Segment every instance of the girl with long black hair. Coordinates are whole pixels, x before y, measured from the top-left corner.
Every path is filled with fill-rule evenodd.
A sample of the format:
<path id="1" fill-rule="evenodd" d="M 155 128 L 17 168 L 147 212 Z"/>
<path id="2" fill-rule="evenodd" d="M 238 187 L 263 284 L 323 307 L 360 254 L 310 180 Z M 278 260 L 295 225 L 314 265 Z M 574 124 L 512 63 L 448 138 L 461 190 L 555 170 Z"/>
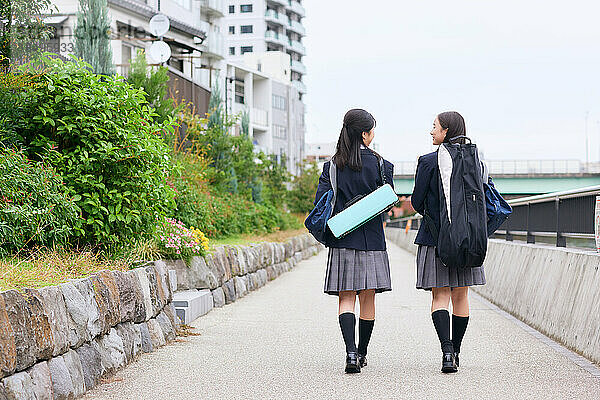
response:
<path id="1" fill-rule="evenodd" d="M 324 289 L 325 293 L 339 296 L 338 318 L 346 348 L 346 359 L 345 372 L 350 373 L 360 372 L 361 368 L 367 365 L 366 355 L 375 319 L 375 294 L 391 290 L 390 270 L 383 227 L 383 215 L 373 219 L 342 238 L 336 239 L 328 230 L 325 239 L 329 251 Z M 337 189 L 337 199 L 333 211 L 334 215 L 345 208 L 346 204 L 359 195 L 367 195 L 382 185 L 379 162 L 379 155 L 369 148 L 374 136 L 376 121 L 370 113 L 361 109 L 352 109 L 345 114 L 342 127 L 333 161 L 336 167 Z M 329 173 L 330 162 L 326 162 L 320 177 L 314 204 L 331 188 Z M 358 348 L 355 341 L 356 317 L 354 313 L 356 295 L 358 295 L 360 306 Z M 384 159 L 384 171 L 386 183 L 393 184 L 393 165 Z"/>
<path id="2" fill-rule="evenodd" d="M 440 341 L 443 354 L 442 361 L 442 372 L 449 373 L 458 371 L 461 344 L 469 319 L 468 286 L 484 285 L 486 281 L 483 266 L 479 267 L 450 268 L 445 266 L 436 255 L 436 241 L 425 223 L 420 226 L 415 242 L 418 246 L 417 259 L 417 289 L 432 290 L 432 301 L 431 312 L 433 322 Z M 423 216 L 427 213 L 428 220 L 433 223 L 439 233 L 440 227 L 439 173 L 437 151 L 419 157 L 415 180 L 415 185 L 411 198 L 412 207 Z M 443 112 L 435 118 L 431 134 L 434 146 L 447 143 L 453 138 L 466 135 L 466 129 L 463 117 L 458 112 Z M 450 300 L 452 301 L 452 319 L 448 311 Z M 457 139 L 456 143 L 464 143 L 464 139 Z"/>

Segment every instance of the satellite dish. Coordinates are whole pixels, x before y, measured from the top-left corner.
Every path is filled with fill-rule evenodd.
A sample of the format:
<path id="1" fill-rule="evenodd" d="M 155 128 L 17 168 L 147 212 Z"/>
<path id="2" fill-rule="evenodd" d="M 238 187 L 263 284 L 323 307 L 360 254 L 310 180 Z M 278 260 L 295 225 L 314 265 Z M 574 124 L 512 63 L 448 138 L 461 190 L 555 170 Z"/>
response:
<path id="1" fill-rule="evenodd" d="M 149 23 L 149 29 L 152 34 L 157 37 L 161 37 L 169 31 L 170 26 L 170 22 L 167 16 L 163 14 L 155 14 L 151 19 Z"/>
<path id="2" fill-rule="evenodd" d="M 148 53 L 151 58 L 158 63 L 163 63 L 169 60 L 171 56 L 171 50 L 168 44 L 163 41 L 157 41 L 152 44 L 148 50 Z"/>

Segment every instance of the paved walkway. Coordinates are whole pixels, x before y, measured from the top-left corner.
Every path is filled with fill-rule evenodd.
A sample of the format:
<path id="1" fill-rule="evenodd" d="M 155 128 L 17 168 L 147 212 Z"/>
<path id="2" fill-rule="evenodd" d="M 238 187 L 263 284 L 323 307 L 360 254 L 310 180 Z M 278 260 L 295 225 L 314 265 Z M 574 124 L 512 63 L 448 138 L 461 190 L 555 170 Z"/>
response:
<path id="1" fill-rule="evenodd" d="M 337 298 L 324 295 L 322 291 L 326 252 L 302 262 L 291 272 L 233 304 L 213 311 L 193 324 L 201 335 L 185 338 L 180 342 L 146 355 L 117 374 L 111 383 L 103 384 L 88 394 L 87 399 L 318 399 L 372 399 L 377 398 L 416 399 L 431 398 L 466 399 L 600 399 L 600 380 L 480 301 L 472 299 L 472 318 L 462 348 L 460 372 L 446 376 L 440 372 L 441 352 L 430 318 L 430 294 L 414 289 L 414 256 L 390 243 L 389 250 L 392 268 L 393 291 L 377 296 L 377 318 L 369 351 L 369 364 L 360 374 L 348 375 L 343 374 L 344 348 L 337 322 Z"/>

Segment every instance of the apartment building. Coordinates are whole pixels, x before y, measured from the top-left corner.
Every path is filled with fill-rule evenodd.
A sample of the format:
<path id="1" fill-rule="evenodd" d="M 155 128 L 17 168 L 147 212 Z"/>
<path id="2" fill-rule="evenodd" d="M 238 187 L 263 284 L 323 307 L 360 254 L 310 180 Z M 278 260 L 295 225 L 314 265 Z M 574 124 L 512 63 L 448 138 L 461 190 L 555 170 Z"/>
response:
<path id="1" fill-rule="evenodd" d="M 242 62 L 246 53 L 282 52 L 290 56 L 289 68 L 290 72 L 289 79 L 300 94 L 300 99 L 306 92 L 306 87 L 303 81 L 303 77 L 306 73 L 306 66 L 301 62 L 306 53 L 302 40 L 306 33 L 302 21 L 305 16 L 305 10 L 299 0 L 227 0 L 228 4 L 224 21 L 224 26 L 227 31 L 226 36 L 226 43 L 228 59 L 237 62 Z"/>
<path id="2" fill-rule="evenodd" d="M 257 151 L 262 151 L 267 154 L 273 154 L 279 161 L 285 158 L 287 170 L 294 174 L 298 174 L 300 170 L 298 165 L 303 161 L 305 136 L 304 105 L 296 88 L 288 81 L 279 80 L 242 64 L 230 63 L 227 66 L 226 104 L 227 114 L 237 114 L 248 113 L 249 119 L 249 130 L 248 134 L 252 139 Z M 236 135 L 242 133 L 241 120 L 234 129 Z"/>
<path id="3" fill-rule="evenodd" d="M 218 71 L 225 67 L 225 46 L 221 26 L 225 12 L 224 0 L 108 0 L 108 14 L 111 21 L 111 43 L 114 63 L 118 74 L 127 76 L 132 61 L 139 50 L 147 50 L 155 38 L 150 32 L 149 21 L 156 14 L 164 14 L 169 18 L 170 28 L 163 38 L 171 48 L 172 56 L 166 64 L 169 69 L 171 91 L 174 96 L 194 103 L 199 114 L 207 113 L 210 89 L 219 75 Z M 57 34 L 53 40 L 61 55 L 66 57 L 73 52 L 74 33 L 79 5 L 79 0 L 53 0 L 53 4 L 58 8 L 58 12 L 47 18 L 47 22 L 55 27 Z M 152 64 L 158 62 L 148 57 L 148 62 Z"/>

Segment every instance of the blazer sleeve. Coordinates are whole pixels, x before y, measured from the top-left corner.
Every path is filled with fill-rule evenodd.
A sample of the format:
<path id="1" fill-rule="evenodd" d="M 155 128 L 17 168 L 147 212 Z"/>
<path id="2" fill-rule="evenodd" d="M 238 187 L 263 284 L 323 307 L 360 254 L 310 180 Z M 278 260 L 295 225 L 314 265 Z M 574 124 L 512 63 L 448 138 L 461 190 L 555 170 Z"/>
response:
<path id="1" fill-rule="evenodd" d="M 415 184 L 411 198 L 411 202 L 413 207 L 419 214 L 424 215 L 425 205 L 425 201 L 430 180 L 431 180 L 432 170 L 433 169 L 428 167 L 421 156 L 418 161 L 416 173 L 415 178 Z"/>
<path id="2" fill-rule="evenodd" d="M 316 205 L 323 195 L 332 188 L 331 183 L 329 177 L 329 170 L 330 162 L 326 162 L 323 167 L 322 175 L 320 176 L 316 194 L 314 202 L 314 205 Z"/>

